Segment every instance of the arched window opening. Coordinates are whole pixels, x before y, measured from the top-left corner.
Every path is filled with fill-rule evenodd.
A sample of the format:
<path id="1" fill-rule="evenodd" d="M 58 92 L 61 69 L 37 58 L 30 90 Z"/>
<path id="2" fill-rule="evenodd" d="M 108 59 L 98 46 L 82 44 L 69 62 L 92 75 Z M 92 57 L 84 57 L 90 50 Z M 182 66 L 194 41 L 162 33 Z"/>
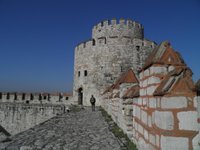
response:
<path id="1" fill-rule="evenodd" d="M 0 99 L 2 99 L 2 93 L 0 91 Z"/>

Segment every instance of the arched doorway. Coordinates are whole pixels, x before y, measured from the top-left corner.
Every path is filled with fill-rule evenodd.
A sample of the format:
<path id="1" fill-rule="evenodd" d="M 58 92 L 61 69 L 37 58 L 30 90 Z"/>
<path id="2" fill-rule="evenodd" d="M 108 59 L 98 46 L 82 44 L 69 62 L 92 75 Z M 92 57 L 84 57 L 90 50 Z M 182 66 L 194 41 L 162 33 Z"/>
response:
<path id="1" fill-rule="evenodd" d="M 80 88 L 78 90 L 78 103 L 79 105 L 83 105 L 83 90 L 84 89 Z"/>

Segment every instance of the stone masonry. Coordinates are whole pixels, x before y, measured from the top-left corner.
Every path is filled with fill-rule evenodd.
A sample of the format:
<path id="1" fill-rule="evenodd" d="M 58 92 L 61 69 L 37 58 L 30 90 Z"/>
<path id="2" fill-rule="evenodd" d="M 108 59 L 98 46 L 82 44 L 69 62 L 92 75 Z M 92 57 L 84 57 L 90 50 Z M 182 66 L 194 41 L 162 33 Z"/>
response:
<path id="1" fill-rule="evenodd" d="M 155 43 L 144 38 L 144 30 L 142 25 L 134 21 L 121 19 L 118 21 L 114 19 L 112 20 L 106 20 L 101 22 L 93 27 L 92 32 L 92 39 L 81 43 L 75 48 L 74 69 L 74 87 L 73 91 L 74 101 L 77 103 L 85 105 L 90 105 L 89 100 L 92 94 L 97 100 L 96 104 L 100 105 L 99 97 L 107 86 L 111 85 L 119 76 L 129 69 L 132 68 L 136 75 L 138 75 L 138 70 L 140 70 L 145 60 L 148 55 L 156 45 Z"/>
<path id="2" fill-rule="evenodd" d="M 12 135 L 19 133 L 26 130 L 55 116 L 63 113 L 68 110 L 72 102 L 72 94 L 62 93 L 12 93 L 7 92 L 2 93 L 1 91 L 0 96 L 0 124 L 5 131 Z"/>
<path id="3" fill-rule="evenodd" d="M 200 141 L 199 108 L 199 83 L 197 83 L 196 88 L 191 78 L 192 74 L 191 70 L 187 66 L 178 52 L 174 51 L 168 42 L 163 42 L 158 46 L 157 46 L 147 59 L 143 68 L 139 75 L 139 81 L 135 79 L 133 74 L 130 70 L 119 78 L 120 82 L 116 82 L 105 91 L 102 97 L 102 106 L 112 117 L 115 122 L 119 125 L 128 136 L 137 146 L 139 150 L 194 150 L 200 150 Z"/>

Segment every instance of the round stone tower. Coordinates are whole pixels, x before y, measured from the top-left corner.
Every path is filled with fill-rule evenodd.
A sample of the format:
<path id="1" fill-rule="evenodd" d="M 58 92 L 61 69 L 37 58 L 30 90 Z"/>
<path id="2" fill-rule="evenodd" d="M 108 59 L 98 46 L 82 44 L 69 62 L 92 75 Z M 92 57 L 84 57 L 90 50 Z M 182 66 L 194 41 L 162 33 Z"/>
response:
<path id="1" fill-rule="evenodd" d="M 93 27 L 92 34 L 92 39 L 87 41 L 83 42 L 76 46 L 75 50 L 74 69 L 74 86 L 73 92 L 75 103 L 86 105 L 90 105 L 89 101 L 92 94 L 96 99 L 96 104 L 100 105 L 101 101 L 100 100 L 101 94 L 105 89 L 107 87 L 114 83 L 115 80 L 123 73 L 129 69 L 132 68 L 137 76 L 138 71 L 142 66 L 145 60 L 145 59 L 155 46 L 154 42 L 144 39 L 144 30 L 142 25 L 134 21 L 121 19 L 118 21 L 114 19 L 112 20 L 106 20 L 100 23 Z"/>

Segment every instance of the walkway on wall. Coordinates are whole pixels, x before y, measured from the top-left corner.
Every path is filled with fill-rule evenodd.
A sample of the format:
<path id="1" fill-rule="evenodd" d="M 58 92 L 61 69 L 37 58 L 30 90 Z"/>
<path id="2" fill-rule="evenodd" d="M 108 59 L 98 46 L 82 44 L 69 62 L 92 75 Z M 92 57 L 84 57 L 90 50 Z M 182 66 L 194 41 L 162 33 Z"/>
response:
<path id="1" fill-rule="evenodd" d="M 11 150 L 18 149 L 26 149 L 30 150 L 35 149 L 50 150 L 48 149 L 57 150 L 115 150 L 121 150 L 120 146 L 121 144 L 117 138 L 109 131 L 108 126 L 99 110 L 92 112 L 90 108 L 84 108 L 86 109 L 76 112 L 66 113 L 60 116 L 55 117 L 49 120 L 26 131 L 16 135 L 10 138 L 10 141 L 4 143 L 0 143 L 0 149 L 6 148 L 8 150 L 13 149 Z"/>

